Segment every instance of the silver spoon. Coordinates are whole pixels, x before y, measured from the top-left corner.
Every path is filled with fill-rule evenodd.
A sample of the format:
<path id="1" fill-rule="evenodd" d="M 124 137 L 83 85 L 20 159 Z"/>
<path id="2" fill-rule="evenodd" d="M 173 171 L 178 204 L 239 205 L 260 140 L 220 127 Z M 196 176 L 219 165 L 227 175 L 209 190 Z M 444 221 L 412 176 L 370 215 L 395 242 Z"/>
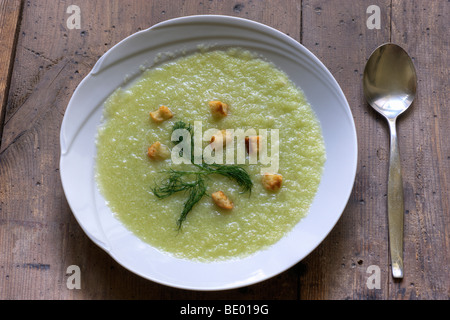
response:
<path id="1" fill-rule="evenodd" d="M 404 205 L 401 166 L 396 129 L 396 118 L 410 106 L 415 96 L 417 84 L 417 78 L 414 66 L 411 59 L 405 51 L 397 45 L 389 43 L 380 46 L 371 55 L 365 67 L 363 78 L 364 95 L 369 104 L 378 112 L 387 119 L 390 131 L 390 158 L 388 178 L 388 210 L 389 240 L 392 272 L 393 278 L 403 278 L 403 227 Z"/>

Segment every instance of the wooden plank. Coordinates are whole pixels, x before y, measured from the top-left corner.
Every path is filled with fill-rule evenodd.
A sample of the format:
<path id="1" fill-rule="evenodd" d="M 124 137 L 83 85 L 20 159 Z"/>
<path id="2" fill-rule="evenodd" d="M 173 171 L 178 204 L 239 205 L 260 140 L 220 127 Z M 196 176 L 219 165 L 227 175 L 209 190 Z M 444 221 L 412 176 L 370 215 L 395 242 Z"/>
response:
<path id="1" fill-rule="evenodd" d="M 3 123 L 6 107 L 5 107 L 11 72 L 12 69 L 16 42 L 22 4 L 22 0 L 16 0 L 12 1 L 8 0 L 0 0 L 0 146 L 1 144 L 1 140 Z"/>
<path id="2" fill-rule="evenodd" d="M 392 41 L 400 45 L 413 57 L 418 76 L 418 90 L 416 99 L 408 112 L 399 119 L 398 127 L 402 160 L 404 168 L 403 173 L 405 189 L 405 208 L 407 212 L 405 216 L 405 279 L 401 282 L 392 282 L 388 298 L 397 299 L 449 299 L 450 277 L 449 266 L 450 262 L 449 258 L 450 246 L 448 237 L 450 222 L 449 211 L 450 187 L 450 146 L 448 142 L 448 136 L 450 125 L 450 114 L 447 104 L 450 93 L 448 83 L 450 76 L 449 66 L 450 62 L 450 39 L 447 34 L 449 26 L 450 4 L 446 1 L 400 1 L 394 0 L 392 6 Z"/>
<path id="3" fill-rule="evenodd" d="M 297 39 L 300 39 L 300 1 L 291 1 L 281 7 L 277 2 L 254 1 L 250 0 L 233 3 L 222 1 L 135 1 L 131 2 L 102 0 L 98 1 L 81 0 L 76 2 L 81 10 L 81 29 L 68 29 L 66 22 L 69 16 L 66 11 L 73 1 L 30 0 L 24 6 L 20 33 L 17 44 L 16 56 L 6 109 L 3 142 L 0 149 L 0 192 L 1 200 L 0 235 L 0 299 L 157 299 L 161 298 L 232 299 L 294 299 L 298 297 L 297 271 L 295 267 L 269 281 L 241 289 L 210 293 L 185 291 L 166 287 L 141 278 L 124 269 L 88 239 L 74 219 L 65 199 L 59 176 L 59 130 L 66 106 L 75 88 L 103 53 L 126 36 L 164 20 L 184 15 L 199 14 L 224 14 L 253 19 L 275 27 Z M 71 265 L 80 266 L 82 277 L 82 290 L 71 290 L 66 287 L 66 268 Z"/>
<path id="4" fill-rule="evenodd" d="M 380 44 L 389 41 L 390 19 L 390 1 L 374 1 L 370 3 L 379 7 L 381 12 L 381 29 L 367 29 L 366 22 L 369 16 L 366 12 L 367 6 L 350 0 L 334 1 L 304 0 L 302 8 L 303 19 L 302 28 L 302 42 L 309 49 L 327 66 L 342 88 L 351 108 L 355 122 L 358 138 L 358 163 L 356 181 L 347 206 L 339 222 L 322 244 L 301 263 L 303 272 L 300 277 L 301 299 L 382 299 L 388 296 L 389 263 L 388 258 L 386 212 L 387 173 L 389 142 L 386 125 L 383 119 L 367 105 L 363 97 L 362 84 L 362 76 L 365 64 L 371 52 Z M 366 272 L 371 265 L 379 266 L 381 273 L 381 289 L 369 289 L 366 284 L 370 274 Z"/>

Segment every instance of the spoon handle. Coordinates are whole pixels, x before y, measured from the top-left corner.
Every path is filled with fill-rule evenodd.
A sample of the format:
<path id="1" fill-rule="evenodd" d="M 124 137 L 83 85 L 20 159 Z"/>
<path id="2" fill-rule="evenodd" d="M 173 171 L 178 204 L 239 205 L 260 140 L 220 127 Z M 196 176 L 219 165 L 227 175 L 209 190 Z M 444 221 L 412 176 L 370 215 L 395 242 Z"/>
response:
<path id="1" fill-rule="evenodd" d="M 403 224 L 404 210 L 403 187 L 400 158 L 396 128 L 396 118 L 388 119 L 390 131 L 390 157 L 388 181 L 388 214 L 389 236 L 390 252 L 392 268 L 392 274 L 394 278 L 403 278 Z"/>

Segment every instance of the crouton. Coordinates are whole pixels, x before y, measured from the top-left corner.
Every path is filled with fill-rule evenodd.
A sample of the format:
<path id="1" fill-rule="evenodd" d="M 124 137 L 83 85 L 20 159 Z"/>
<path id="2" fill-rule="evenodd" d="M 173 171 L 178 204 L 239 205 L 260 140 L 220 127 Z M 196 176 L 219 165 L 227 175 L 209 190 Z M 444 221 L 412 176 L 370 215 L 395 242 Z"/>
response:
<path id="1" fill-rule="evenodd" d="M 220 143 L 220 141 L 222 141 L 224 147 L 232 141 L 233 137 L 233 136 L 232 132 L 228 131 L 224 129 L 225 130 L 219 130 L 217 133 L 212 136 L 210 142 L 212 143 L 216 141 L 216 142 Z"/>
<path id="2" fill-rule="evenodd" d="M 278 174 L 265 173 L 262 178 L 262 184 L 264 188 L 270 191 L 277 191 L 281 188 L 283 179 L 282 175 Z"/>
<path id="3" fill-rule="evenodd" d="M 163 160 L 169 158 L 171 154 L 170 149 L 158 141 L 154 143 L 148 148 L 148 155 L 151 159 L 156 160 Z"/>
<path id="4" fill-rule="evenodd" d="M 173 114 L 169 108 L 165 106 L 160 106 L 159 109 L 153 112 L 150 112 L 150 116 L 153 121 L 157 123 L 160 123 L 173 117 Z"/>
<path id="5" fill-rule="evenodd" d="M 260 146 L 262 142 L 261 136 L 251 136 L 249 137 L 245 137 L 245 141 L 246 149 L 249 154 L 256 154 L 259 152 Z"/>
<path id="6" fill-rule="evenodd" d="M 221 191 L 219 191 L 212 193 L 212 195 L 211 195 L 214 202 L 217 206 L 224 209 L 229 210 L 233 209 L 234 206 L 231 200 Z"/>
<path id="7" fill-rule="evenodd" d="M 228 115 L 229 107 L 228 105 L 220 101 L 210 101 L 209 104 L 211 112 L 214 117 L 224 117 Z"/>

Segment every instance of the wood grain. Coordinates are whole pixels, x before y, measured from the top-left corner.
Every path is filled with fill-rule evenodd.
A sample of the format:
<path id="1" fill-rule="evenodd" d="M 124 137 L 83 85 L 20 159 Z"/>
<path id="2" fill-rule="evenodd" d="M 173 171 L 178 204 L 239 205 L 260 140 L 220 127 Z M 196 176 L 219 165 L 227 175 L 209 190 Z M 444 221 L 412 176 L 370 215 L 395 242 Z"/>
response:
<path id="1" fill-rule="evenodd" d="M 68 29 L 66 22 L 69 16 L 66 11 L 72 1 L 35 0 L 23 1 L 0 1 L 0 104 L 2 129 L 0 152 L 0 299 L 168 299 L 281 299 L 286 300 L 309 299 L 450 299 L 449 249 L 450 147 L 448 140 L 450 120 L 447 104 L 450 94 L 448 86 L 450 41 L 448 36 L 450 3 L 444 0 L 426 1 L 373 0 L 369 3 L 381 8 L 381 29 L 367 29 L 367 4 L 348 0 L 228 1 L 219 0 L 129 1 L 122 0 L 76 1 L 81 10 L 81 29 Z M 341 86 L 348 100 L 356 125 L 359 153 L 356 181 L 346 209 L 336 226 L 321 245 L 305 259 L 285 272 L 262 283 L 234 290 L 211 292 L 199 292 L 170 288 L 144 279 L 124 269 L 88 238 L 75 220 L 64 196 L 59 175 L 59 131 L 67 104 L 76 87 L 106 51 L 125 37 L 167 19 L 194 14 L 223 14 L 246 18 L 269 25 L 301 42 L 324 62 Z M 398 124 L 405 191 L 405 278 L 401 281 L 392 281 L 389 263 L 386 203 L 389 150 L 388 128 L 384 120 L 366 104 L 362 92 L 362 72 L 369 55 L 377 46 L 389 40 L 400 44 L 412 55 L 419 75 L 419 91 L 411 110 L 401 117 Z M 67 289 L 67 269 L 70 265 L 80 266 L 82 289 Z M 368 266 L 379 266 L 381 273 L 381 287 L 373 290 L 367 286 Z"/>
<path id="2" fill-rule="evenodd" d="M 2 135 L 3 122 L 6 108 L 6 102 L 7 94 L 9 87 L 11 73 L 14 60 L 15 47 L 19 25 L 20 17 L 22 6 L 22 1 L 18 0 L 11 1 L 9 0 L 1 0 L 0 3 L 0 138 Z"/>

